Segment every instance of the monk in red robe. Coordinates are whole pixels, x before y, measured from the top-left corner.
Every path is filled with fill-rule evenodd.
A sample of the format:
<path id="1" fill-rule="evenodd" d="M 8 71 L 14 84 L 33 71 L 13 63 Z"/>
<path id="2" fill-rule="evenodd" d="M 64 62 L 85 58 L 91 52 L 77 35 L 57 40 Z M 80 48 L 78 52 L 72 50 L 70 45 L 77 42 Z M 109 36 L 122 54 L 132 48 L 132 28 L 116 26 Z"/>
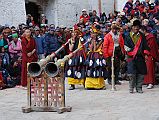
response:
<path id="1" fill-rule="evenodd" d="M 147 71 L 147 75 L 145 75 L 144 80 L 144 84 L 148 85 L 147 89 L 150 89 L 154 87 L 152 86 L 156 83 L 155 76 L 155 63 L 157 59 L 158 53 L 158 46 L 156 40 L 156 39 L 153 34 L 149 33 L 147 27 L 143 27 L 143 30 L 146 37 L 147 43 L 150 49 L 149 54 L 146 60 Z"/>
<path id="2" fill-rule="evenodd" d="M 28 86 L 27 85 L 27 63 L 34 62 L 35 62 L 39 59 L 38 58 L 36 50 L 36 45 L 35 41 L 31 36 L 31 31 L 28 29 L 26 29 L 24 33 L 24 36 L 22 38 L 22 70 L 21 81 L 21 85 L 24 87 Z"/>

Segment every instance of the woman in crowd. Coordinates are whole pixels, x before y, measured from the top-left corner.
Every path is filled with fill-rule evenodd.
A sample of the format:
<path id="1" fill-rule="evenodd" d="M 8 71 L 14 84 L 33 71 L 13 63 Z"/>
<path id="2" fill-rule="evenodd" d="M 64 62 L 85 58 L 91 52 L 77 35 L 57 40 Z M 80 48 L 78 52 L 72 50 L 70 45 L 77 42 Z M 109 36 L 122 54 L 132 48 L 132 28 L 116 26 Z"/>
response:
<path id="1" fill-rule="evenodd" d="M 22 50 L 21 41 L 22 40 L 18 39 L 18 34 L 17 33 L 13 33 L 12 36 L 12 40 L 9 45 L 9 51 L 11 59 L 15 57 L 13 56 L 17 56 L 17 54 L 20 58 L 22 55 Z"/>

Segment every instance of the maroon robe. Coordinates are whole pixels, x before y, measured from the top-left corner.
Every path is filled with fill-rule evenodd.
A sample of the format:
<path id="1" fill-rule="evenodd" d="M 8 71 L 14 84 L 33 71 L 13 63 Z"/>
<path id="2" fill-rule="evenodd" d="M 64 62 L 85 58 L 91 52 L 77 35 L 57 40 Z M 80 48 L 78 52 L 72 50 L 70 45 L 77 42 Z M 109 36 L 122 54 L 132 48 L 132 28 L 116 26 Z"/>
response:
<path id="1" fill-rule="evenodd" d="M 157 60 L 158 54 L 158 45 L 157 45 L 155 37 L 151 34 L 149 33 L 146 37 L 147 43 L 150 49 L 150 54 L 149 52 L 148 59 L 146 61 L 147 71 L 147 75 L 145 75 L 144 80 L 144 84 L 148 85 L 149 84 L 153 84 L 153 86 L 156 82 L 155 77 L 155 61 Z"/>
<path id="2" fill-rule="evenodd" d="M 21 81 L 21 85 L 25 87 L 26 85 L 27 87 L 27 63 L 34 62 L 36 62 L 38 59 L 37 52 L 36 52 L 32 55 L 29 57 L 27 55 L 28 53 L 34 51 L 32 50 L 36 49 L 36 44 L 34 39 L 32 37 L 29 42 L 26 38 L 22 38 L 22 70 Z"/>

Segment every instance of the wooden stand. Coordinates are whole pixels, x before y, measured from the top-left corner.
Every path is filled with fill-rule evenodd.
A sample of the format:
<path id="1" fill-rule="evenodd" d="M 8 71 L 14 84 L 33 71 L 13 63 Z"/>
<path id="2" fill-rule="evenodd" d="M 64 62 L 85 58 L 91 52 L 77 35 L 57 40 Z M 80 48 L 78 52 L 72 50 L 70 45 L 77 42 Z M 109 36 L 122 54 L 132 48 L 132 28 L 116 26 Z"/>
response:
<path id="1" fill-rule="evenodd" d="M 44 71 L 43 71 L 41 75 L 37 77 L 32 77 L 29 75 L 28 74 L 27 89 L 28 87 L 27 95 L 28 99 L 28 103 L 27 107 L 22 107 L 22 112 L 24 113 L 28 113 L 33 111 L 38 112 L 56 112 L 60 114 L 64 112 L 71 112 L 72 108 L 73 107 L 66 107 L 65 104 L 65 91 L 64 74 L 64 65 L 62 62 L 59 73 L 56 77 L 52 78 L 49 78 Z"/>

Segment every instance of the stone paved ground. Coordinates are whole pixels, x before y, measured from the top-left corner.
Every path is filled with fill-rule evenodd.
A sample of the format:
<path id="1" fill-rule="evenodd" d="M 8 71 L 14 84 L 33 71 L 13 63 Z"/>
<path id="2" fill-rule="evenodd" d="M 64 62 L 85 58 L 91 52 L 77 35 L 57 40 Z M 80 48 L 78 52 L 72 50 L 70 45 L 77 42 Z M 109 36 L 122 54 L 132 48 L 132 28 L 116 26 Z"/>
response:
<path id="1" fill-rule="evenodd" d="M 128 91 L 128 83 L 124 82 L 122 86 L 117 86 L 117 91 L 114 92 L 110 90 L 110 86 L 107 86 L 108 90 L 94 91 L 88 91 L 83 89 L 79 85 L 79 88 L 73 91 L 70 91 L 66 90 L 66 104 L 72 106 L 72 111 L 73 112 L 60 114 L 48 112 L 50 113 L 40 113 L 34 112 L 26 114 L 22 113 L 21 108 L 21 107 L 26 105 L 27 104 L 26 97 L 26 90 L 24 90 L 17 88 L 9 89 L 1 91 L 0 92 L 0 120 L 159 120 L 159 86 L 154 87 L 156 88 L 148 91 L 144 86 L 144 94 L 129 94 Z"/>

